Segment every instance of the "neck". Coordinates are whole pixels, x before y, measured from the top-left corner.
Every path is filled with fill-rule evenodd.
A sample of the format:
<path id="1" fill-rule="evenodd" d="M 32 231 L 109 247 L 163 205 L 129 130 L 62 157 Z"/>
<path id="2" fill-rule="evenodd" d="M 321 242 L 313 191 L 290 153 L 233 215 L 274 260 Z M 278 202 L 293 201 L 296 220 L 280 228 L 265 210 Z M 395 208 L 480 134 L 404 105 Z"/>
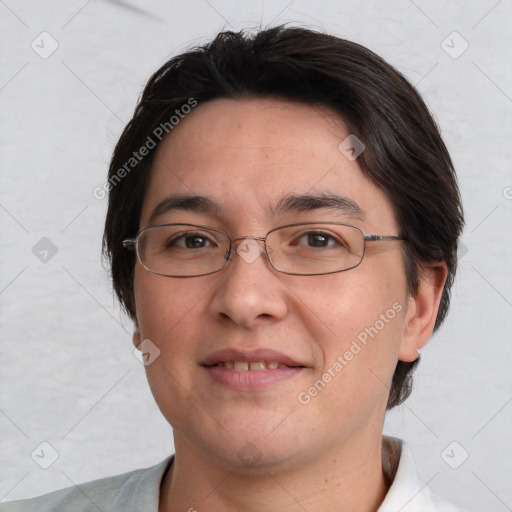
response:
<path id="1" fill-rule="evenodd" d="M 228 510 L 235 512 L 255 512 L 271 508 L 283 512 L 295 512 L 299 510 L 317 512 L 334 509 L 338 512 L 376 512 L 383 500 L 394 475 L 383 472 L 383 448 L 386 461 L 390 458 L 390 446 L 379 438 L 372 443 L 357 443 L 343 449 L 332 450 L 320 457 L 286 471 L 251 474 L 230 470 L 199 452 L 176 443 L 175 461 L 162 481 L 159 512 L 169 512 L 174 510 L 221 512 Z M 390 466 L 386 462 L 384 469 Z"/>

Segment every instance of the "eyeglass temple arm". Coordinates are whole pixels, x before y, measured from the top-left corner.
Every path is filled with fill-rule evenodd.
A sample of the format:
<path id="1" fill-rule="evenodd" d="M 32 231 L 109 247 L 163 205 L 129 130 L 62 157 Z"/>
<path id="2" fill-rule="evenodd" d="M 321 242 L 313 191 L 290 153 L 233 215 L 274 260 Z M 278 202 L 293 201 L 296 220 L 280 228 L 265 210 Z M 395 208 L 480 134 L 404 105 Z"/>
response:
<path id="1" fill-rule="evenodd" d="M 407 239 L 404 237 L 392 236 L 372 235 L 364 235 L 364 239 L 367 241 L 404 241 Z"/>
<path id="2" fill-rule="evenodd" d="M 124 247 L 131 250 L 135 248 L 136 244 L 136 240 L 134 239 L 127 239 L 122 241 L 123 247 Z"/>

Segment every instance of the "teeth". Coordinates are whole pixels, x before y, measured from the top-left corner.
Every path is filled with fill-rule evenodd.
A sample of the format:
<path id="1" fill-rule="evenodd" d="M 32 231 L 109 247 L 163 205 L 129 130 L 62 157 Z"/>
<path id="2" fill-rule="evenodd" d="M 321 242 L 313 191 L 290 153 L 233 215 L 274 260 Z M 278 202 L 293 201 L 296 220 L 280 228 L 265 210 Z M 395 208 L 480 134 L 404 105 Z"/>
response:
<path id="1" fill-rule="evenodd" d="M 254 362 L 236 361 L 227 361 L 216 364 L 216 366 L 224 367 L 236 371 L 260 371 L 268 369 L 287 368 L 287 366 L 283 364 L 276 361 L 265 362 L 263 361 Z"/>

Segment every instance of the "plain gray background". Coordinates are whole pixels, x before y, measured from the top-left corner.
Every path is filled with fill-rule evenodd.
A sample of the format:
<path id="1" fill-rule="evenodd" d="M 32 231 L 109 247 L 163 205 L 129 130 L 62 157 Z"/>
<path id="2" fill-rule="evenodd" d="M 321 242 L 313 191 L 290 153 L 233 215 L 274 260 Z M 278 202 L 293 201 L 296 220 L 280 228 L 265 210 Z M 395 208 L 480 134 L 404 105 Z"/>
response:
<path id="1" fill-rule="evenodd" d="M 412 447 L 421 477 L 437 492 L 469 511 L 512 511 L 512 441 L 511 437 L 512 397 L 511 347 L 512 319 L 511 252 L 512 176 L 509 169 L 512 134 L 512 87 L 510 57 L 512 45 L 512 1 L 427 1 L 423 0 L 361 1 L 271 1 L 197 0 L 185 1 L 101 0 L 45 1 L 0 0 L 0 120 L 1 187 L 0 192 L 0 357 L 0 501 L 37 495 L 84 481 L 152 465 L 173 452 L 172 431 L 157 409 L 145 379 L 144 367 L 133 353 L 130 322 L 120 314 L 99 256 L 106 202 L 93 197 L 93 190 L 104 183 L 111 151 L 151 73 L 171 56 L 208 39 L 221 30 L 289 22 L 326 31 L 357 41 L 380 54 L 414 82 L 435 114 L 458 171 L 467 220 L 449 319 L 424 350 L 412 398 L 387 416 L 385 432 L 405 439 Z"/>

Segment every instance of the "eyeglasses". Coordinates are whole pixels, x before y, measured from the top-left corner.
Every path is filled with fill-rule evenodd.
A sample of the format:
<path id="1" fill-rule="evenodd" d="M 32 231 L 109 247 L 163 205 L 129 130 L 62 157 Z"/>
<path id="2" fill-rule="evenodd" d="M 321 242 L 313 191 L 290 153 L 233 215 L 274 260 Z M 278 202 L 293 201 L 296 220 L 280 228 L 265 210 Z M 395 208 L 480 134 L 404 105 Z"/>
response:
<path id="1" fill-rule="evenodd" d="M 367 235 L 359 227 L 340 223 L 313 222 L 287 225 L 272 229 L 265 237 L 243 236 L 232 237 L 220 229 L 201 225 L 187 224 L 168 224 L 149 227 L 139 232 L 136 238 L 123 240 L 123 246 L 131 250 L 135 249 L 140 264 L 147 270 L 155 274 L 170 277 L 198 277 L 220 272 L 233 257 L 235 245 L 239 255 L 248 262 L 253 262 L 263 250 L 274 269 L 285 274 L 309 276 L 341 272 L 357 267 L 363 259 L 367 242 L 402 241 L 406 238 L 395 236 Z"/>

